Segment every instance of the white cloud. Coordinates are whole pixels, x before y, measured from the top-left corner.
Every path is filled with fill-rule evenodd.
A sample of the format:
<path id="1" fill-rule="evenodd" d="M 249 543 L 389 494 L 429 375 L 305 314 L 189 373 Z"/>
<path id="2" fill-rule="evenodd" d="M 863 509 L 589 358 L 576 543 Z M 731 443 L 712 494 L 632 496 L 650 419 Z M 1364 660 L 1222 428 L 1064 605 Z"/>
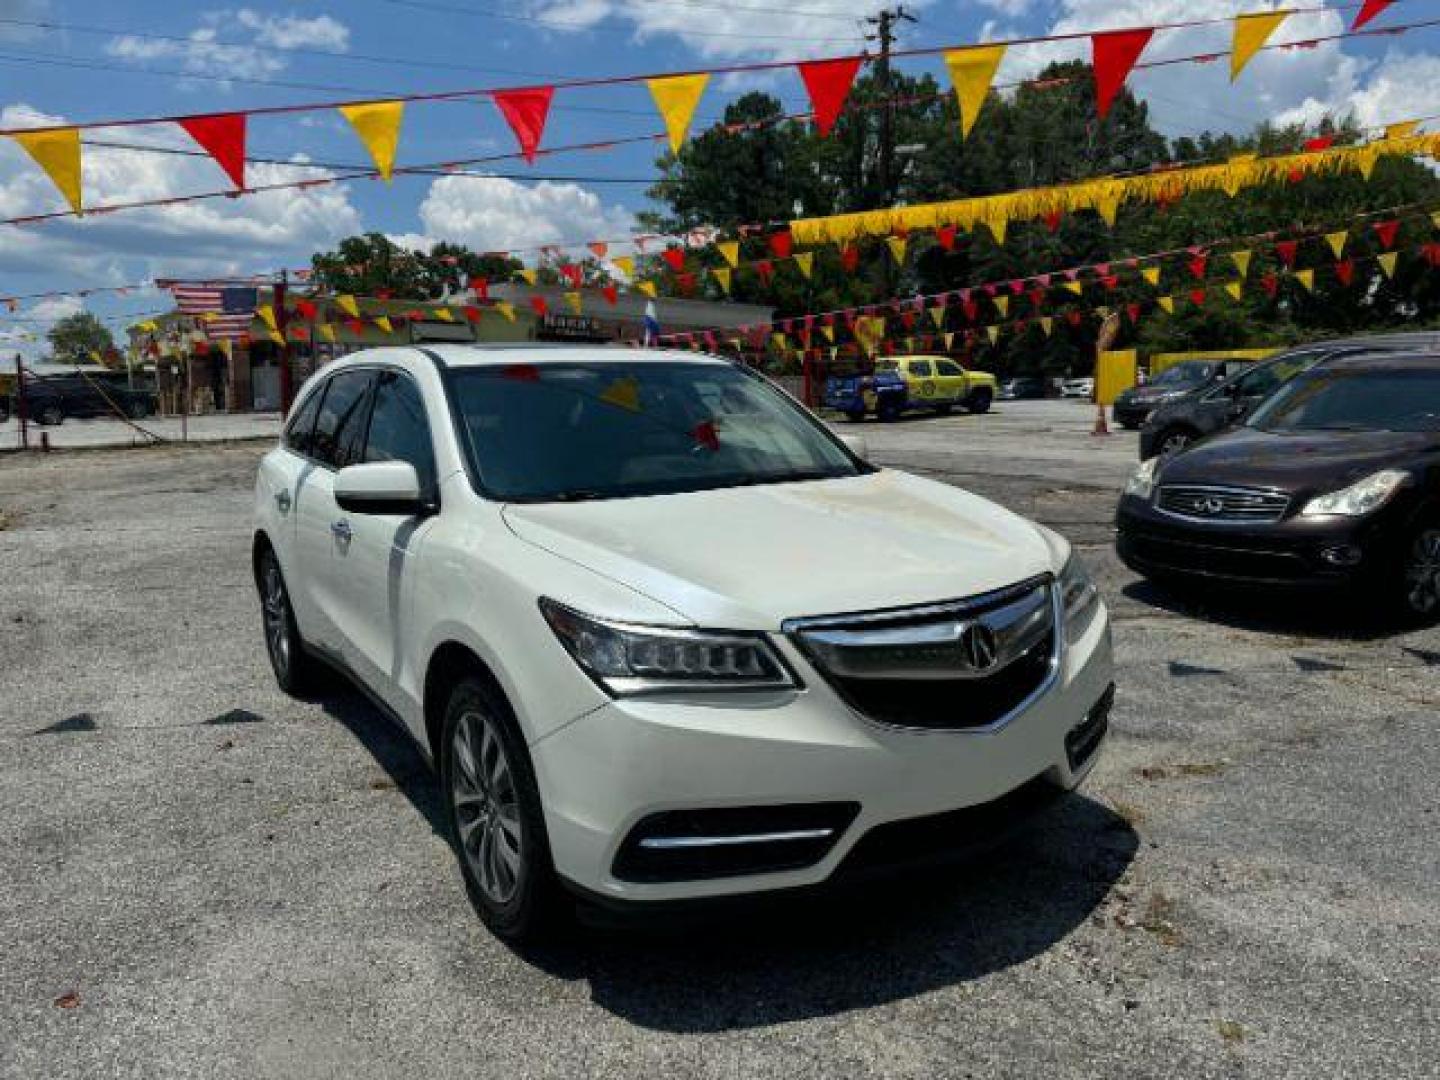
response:
<path id="1" fill-rule="evenodd" d="M 979 4 L 984 7 L 995 11 L 1004 17 L 1015 18 L 1028 14 L 1035 5 L 1036 0 L 979 0 Z"/>
<path id="2" fill-rule="evenodd" d="M 104 47 L 108 55 L 140 65 L 156 60 L 179 60 L 182 71 L 199 75 L 227 75 L 247 79 L 263 79 L 285 70 L 290 64 L 285 52 L 304 47 L 339 53 L 348 49 L 350 29 L 329 15 L 311 17 L 265 15 L 243 7 L 237 11 L 213 11 L 202 14 L 201 25 L 190 31 L 183 42 L 126 34 L 109 40 Z M 241 43 L 220 40 L 222 32 L 237 27 L 251 40 Z"/>
<path id="3" fill-rule="evenodd" d="M 72 277 L 78 285 L 121 283 L 145 275 L 216 275 L 249 272 L 305 260 L 310 251 L 361 230 L 361 219 L 342 184 L 123 211 L 0 229 L 0 265 L 10 274 L 31 273 Z M 84 190 L 86 205 L 146 200 L 223 188 L 227 183 L 213 162 L 203 158 L 85 147 Z M 62 201 L 48 178 L 11 140 L 0 141 L 0 218 L 40 213 L 60 208 Z M 256 185 L 327 175 L 321 170 L 251 164 L 248 178 Z M 65 122 L 22 105 L 0 109 L 0 124 L 22 128 Z M 182 135 L 125 129 L 125 141 L 191 149 Z M 97 129 L 89 134 L 102 139 L 117 133 Z"/>
<path id="4" fill-rule="evenodd" d="M 441 240 L 464 244 L 478 251 L 512 250 L 550 244 L 565 245 L 634 233 L 636 226 L 632 213 L 617 205 L 606 205 L 597 194 L 577 184 L 544 181 L 529 186 L 504 178 L 442 177 L 433 182 L 419 210 L 424 234 L 391 237 L 398 243 L 411 248 L 426 248 Z"/>

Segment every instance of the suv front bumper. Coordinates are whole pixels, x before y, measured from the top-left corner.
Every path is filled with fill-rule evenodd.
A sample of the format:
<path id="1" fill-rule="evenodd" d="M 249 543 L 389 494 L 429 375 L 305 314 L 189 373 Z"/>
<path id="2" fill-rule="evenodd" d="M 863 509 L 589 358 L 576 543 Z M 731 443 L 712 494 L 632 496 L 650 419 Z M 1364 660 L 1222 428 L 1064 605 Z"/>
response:
<path id="1" fill-rule="evenodd" d="M 615 699 L 531 745 L 556 871 L 578 890 L 605 902 L 645 902 L 711 898 L 817 885 L 861 865 L 911 861 L 916 836 L 942 837 L 948 825 L 982 821 L 988 833 L 1040 801 L 1035 794 L 1075 788 L 1093 766 L 1108 723 L 1113 664 L 1108 615 L 1102 603 L 1081 637 L 1061 649 L 1059 675 L 1046 693 L 997 731 L 917 730 L 878 725 L 852 710 L 785 640 L 775 642 L 808 684 L 800 691 L 686 699 Z M 654 842 L 706 835 L 739 837 L 755 846 L 720 845 L 717 861 L 694 847 L 680 849 L 682 879 L 663 880 L 634 858 L 645 839 L 651 856 L 666 849 Z M 773 852 L 764 872 L 745 872 L 744 857 Z"/>

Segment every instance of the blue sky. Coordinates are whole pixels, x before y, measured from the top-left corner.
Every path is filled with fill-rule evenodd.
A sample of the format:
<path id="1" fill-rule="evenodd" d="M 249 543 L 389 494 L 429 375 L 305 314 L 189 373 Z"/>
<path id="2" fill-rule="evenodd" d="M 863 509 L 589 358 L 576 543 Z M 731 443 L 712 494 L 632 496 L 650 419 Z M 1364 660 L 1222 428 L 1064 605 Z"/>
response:
<path id="1" fill-rule="evenodd" d="M 788 60 L 854 52 L 861 44 L 861 19 L 880 4 L 819 0 L 258 0 L 236 5 L 125 0 L 0 0 L 0 103 L 5 127 L 237 109 L 404 93 L 525 85 L 556 79 L 711 67 L 754 60 Z M 208 276 L 306 265 L 309 253 L 357 230 L 380 230 L 418 246 L 444 238 L 494 250 L 628 235 L 655 168 L 652 146 L 494 165 L 507 179 L 397 178 L 392 186 L 369 182 L 0 230 L 0 295 L 117 284 L 161 275 Z M 1137 75 L 1132 82 L 1168 134 L 1248 127 L 1259 118 L 1309 119 L 1350 110 L 1369 124 L 1440 112 L 1440 31 L 1428 29 L 1397 38 L 1262 55 L 1232 88 L 1223 64 L 1179 66 Z M 1258 0 L 1196 4 L 1191 0 L 913 0 L 919 23 L 902 28 L 901 47 L 939 46 L 1015 36 L 1185 20 L 1278 6 Z M 133 151 L 86 148 L 86 199 L 93 204 L 219 189 L 226 181 L 213 163 Z M 400 144 L 401 165 L 510 152 L 514 142 L 489 101 L 409 106 Z M 559 92 L 546 135 L 547 145 L 647 134 L 660 128 L 646 89 L 636 86 Z M 250 132 L 250 156 L 358 165 L 365 155 L 350 130 L 333 111 L 254 118 Z M 59 208 L 60 197 L 17 147 L 0 144 L 0 217 Z M 806 102 L 793 68 L 767 74 L 716 78 L 701 105 L 697 123 L 718 116 L 726 101 L 754 86 L 776 92 L 797 112 Z M 17 336 L 81 305 L 69 298 L 25 304 L 14 316 L 0 312 L 0 349 L 36 349 Z M 1228 48 L 1228 28 L 1157 34 L 1147 59 Z M 1086 54 L 1081 44 L 1013 47 L 999 76 L 1002 82 L 1031 75 L 1048 60 Z M 184 136 L 168 126 L 89 131 L 94 139 L 190 147 Z M 118 316 L 164 305 L 154 292 L 84 301 L 102 316 Z M 1335 31 L 1341 13 L 1291 17 L 1276 41 Z M 1382 17 L 1379 26 L 1440 17 L 1435 0 L 1403 0 Z M 280 165 L 251 167 L 252 182 L 317 175 Z M 906 71 L 937 70 L 933 61 L 903 61 Z M 582 179 L 535 182 L 535 174 Z"/>

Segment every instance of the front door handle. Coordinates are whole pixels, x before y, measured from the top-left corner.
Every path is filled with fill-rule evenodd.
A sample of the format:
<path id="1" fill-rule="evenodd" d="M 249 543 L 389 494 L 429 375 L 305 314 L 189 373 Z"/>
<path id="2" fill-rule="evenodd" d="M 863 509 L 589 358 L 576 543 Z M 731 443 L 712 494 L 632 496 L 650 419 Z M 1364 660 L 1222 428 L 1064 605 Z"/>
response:
<path id="1" fill-rule="evenodd" d="M 339 541 L 344 542 L 348 542 L 352 536 L 352 532 L 351 528 L 346 520 L 342 519 L 332 523 L 330 527 L 333 536 Z"/>
<path id="2" fill-rule="evenodd" d="M 291 496 L 287 490 L 282 490 L 275 494 L 275 502 L 281 514 L 285 514 L 289 512 L 292 504 Z"/>

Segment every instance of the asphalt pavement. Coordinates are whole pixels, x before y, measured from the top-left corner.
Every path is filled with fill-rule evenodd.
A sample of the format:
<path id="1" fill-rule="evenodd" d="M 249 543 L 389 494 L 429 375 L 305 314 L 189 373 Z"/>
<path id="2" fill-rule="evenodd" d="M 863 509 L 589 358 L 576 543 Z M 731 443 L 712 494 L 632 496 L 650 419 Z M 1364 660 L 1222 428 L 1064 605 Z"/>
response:
<path id="1" fill-rule="evenodd" d="M 1091 562 L 1114 617 L 1118 666 L 1114 734 L 1088 786 L 985 862 L 799 905 L 779 904 L 702 923 L 585 930 L 538 956 L 519 957 L 492 939 L 471 912 L 441 829 L 436 788 L 418 754 L 357 694 L 340 686 L 306 703 L 279 694 L 266 666 L 248 563 L 250 491 L 261 442 L 0 457 L 0 1077 L 701 1077 L 1432 1077 L 1440 1055 L 1440 735 L 1440 629 L 1394 635 L 1354 613 L 1307 609 L 1267 599 L 1182 601 L 1147 587 L 1117 563 L 1107 544 L 1115 494 L 1135 456 L 1134 434 L 1094 438 L 1083 402 L 999 403 L 992 414 L 862 424 L 874 460 L 970 488 L 1066 532 Z"/>

